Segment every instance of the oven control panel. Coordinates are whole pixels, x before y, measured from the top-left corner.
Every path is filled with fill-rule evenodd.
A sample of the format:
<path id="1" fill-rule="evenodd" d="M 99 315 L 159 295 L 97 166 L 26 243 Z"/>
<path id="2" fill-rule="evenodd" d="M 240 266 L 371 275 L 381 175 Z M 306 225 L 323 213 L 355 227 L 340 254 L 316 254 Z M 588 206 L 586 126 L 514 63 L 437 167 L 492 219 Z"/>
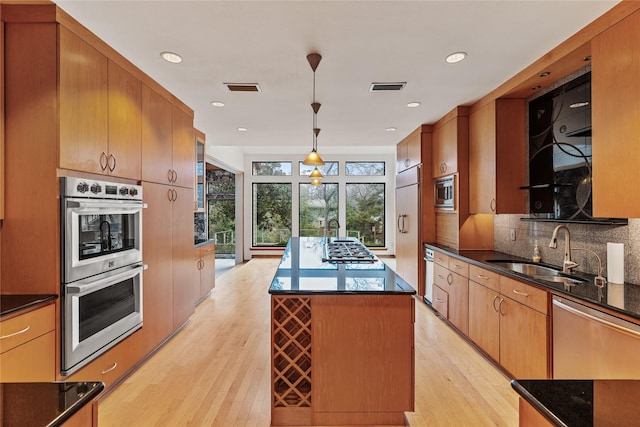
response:
<path id="1" fill-rule="evenodd" d="M 142 186 L 138 185 L 101 181 L 90 179 L 71 177 L 60 177 L 60 193 L 61 197 L 77 197 L 107 199 L 130 200 L 137 200 L 142 201 Z"/>

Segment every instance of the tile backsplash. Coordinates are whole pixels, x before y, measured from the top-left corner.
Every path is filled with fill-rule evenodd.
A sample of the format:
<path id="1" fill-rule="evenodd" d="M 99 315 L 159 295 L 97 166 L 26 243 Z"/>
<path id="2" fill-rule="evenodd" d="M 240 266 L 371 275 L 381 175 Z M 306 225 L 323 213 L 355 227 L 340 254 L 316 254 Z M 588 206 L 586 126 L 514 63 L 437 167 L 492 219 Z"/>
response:
<path id="1" fill-rule="evenodd" d="M 628 225 L 622 226 L 582 224 L 563 224 L 569 227 L 572 252 L 572 260 L 580 264 L 575 270 L 591 274 L 598 274 L 599 265 L 596 257 L 591 251 L 597 253 L 602 262 L 603 276 L 607 277 L 607 242 L 624 243 L 625 283 L 640 284 L 640 259 L 637 255 L 640 248 L 640 219 L 628 219 Z M 560 232 L 558 236 L 557 249 L 548 248 L 553 230 L 560 223 L 548 222 L 520 221 L 521 215 L 494 215 L 494 250 L 517 256 L 532 259 L 534 245 L 539 245 L 542 262 L 561 266 L 564 258 L 564 233 Z M 516 241 L 511 240 L 512 230 L 515 230 Z"/>

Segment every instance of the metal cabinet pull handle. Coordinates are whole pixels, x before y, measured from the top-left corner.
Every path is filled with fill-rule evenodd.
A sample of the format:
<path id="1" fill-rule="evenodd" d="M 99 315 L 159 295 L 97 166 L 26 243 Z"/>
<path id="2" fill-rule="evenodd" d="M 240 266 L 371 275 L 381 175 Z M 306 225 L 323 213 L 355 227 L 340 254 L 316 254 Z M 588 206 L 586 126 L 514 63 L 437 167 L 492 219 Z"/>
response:
<path id="1" fill-rule="evenodd" d="M 173 170 L 172 174 L 173 178 L 173 183 L 177 182 L 178 176 L 178 175 L 177 171 Z"/>
<path id="2" fill-rule="evenodd" d="M 453 267 L 457 269 L 462 269 L 463 267 L 463 266 L 456 264 L 455 263 Z"/>
<path id="3" fill-rule="evenodd" d="M 527 297 L 530 295 L 527 293 L 522 292 L 515 289 L 513 289 L 513 292 L 514 294 L 522 296 Z"/>
<path id="4" fill-rule="evenodd" d="M 167 176 L 168 182 L 172 182 L 172 169 L 168 169 L 167 174 Z"/>
<path id="5" fill-rule="evenodd" d="M 496 306 L 496 303 L 495 305 L 497 298 L 498 300 L 498 295 L 496 295 L 493 300 L 492 305 L 495 311 L 498 312 L 499 312 L 499 310 Z"/>
<path id="6" fill-rule="evenodd" d="M 502 312 L 502 307 L 504 300 L 505 299 L 500 299 L 500 302 L 498 307 L 498 311 L 500 315 L 505 316 L 505 313 Z"/>
<path id="7" fill-rule="evenodd" d="M 406 160 L 405 158 L 404 165 L 407 169 L 410 165 L 411 164 L 409 159 L 407 158 Z"/>
<path id="8" fill-rule="evenodd" d="M 173 201 L 172 196 L 173 198 L 173 189 L 168 189 L 167 192 L 167 196 L 169 201 Z"/>
<path id="9" fill-rule="evenodd" d="M 443 279 L 445 279 L 445 277 L 440 274 L 438 274 L 438 278 Z"/>
<path id="10" fill-rule="evenodd" d="M 114 154 L 110 154 L 109 157 L 108 161 L 109 169 L 112 173 L 115 170 L 117 163 L 115 156 L 112 155 Z M 110 161 L 113 160 L 113 162 Z"/>
<path id="11" fill-rule="evenodd" d="M 172 189 L 174 196 L 173 201 L 177 201 L 178 197 L 178 194 L 176 190 L 174 189 Z"/>
<path id="12" fill-rule="evenodd" d="M 103 375 L 108 373 L 114 370 L 117 366 L 117 362 L 113 362 L 115 363 L 109 369 L 101 371 L 102 376 Z"/>
<path id="13" fill-rule="evenodd" d="M 101 152 L 103 153 L 100 156 L 100 166 L 103 171 L 105 171 L 108 166 L 108 157 L 106 153 L 105 152 Z"/>
<path id="14" fill-rule="evenodd" d="M 439 298 L 435 298 L 436 302 L 441 303 L 445 302 L 444 301 L 444 300 Z"/>
<path id="15" fill-rule="evenodd" d="M 451 273 L 450 272 L 447 276 L 447 283 L 450 285 L 454 284 L 453 283 L 453 277 Z"/>
<path id="16" fill-rule="evenodd" d="M 27 326 L 27 327 L 21 330 L 7 335 L 1 336 L 0 335 L 0 339 L 10 338 L 11 337 L 25 333 L 30 329 L 30 326 Z"/>
<path id="17" fill-rule="evenodd" d="M 494 198 L 490 201 L 490 208 L 491 212 L 495 212 L 496 211 L 495 204 L 496 202 Z"/>
<path id="18" fill-rule="evenodd" d="M 489 280 L 489 277 L 488 276 L 480 275 L 482 274 L 477 274 L 477 278 L 484 280 Z"/>

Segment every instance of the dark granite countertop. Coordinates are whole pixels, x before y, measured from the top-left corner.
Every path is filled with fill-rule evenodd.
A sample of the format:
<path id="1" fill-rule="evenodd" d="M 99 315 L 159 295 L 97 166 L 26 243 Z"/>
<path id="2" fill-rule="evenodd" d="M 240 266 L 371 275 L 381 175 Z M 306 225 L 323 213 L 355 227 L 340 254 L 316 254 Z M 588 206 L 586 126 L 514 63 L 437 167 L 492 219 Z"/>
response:
<path id="1" fill-rule="evenodd" d="M 636 380 L 513 380 L 511 384 L 521 397 L 535 408 L 555 426 L 568 427 L 610 426 L 635 425 L 640 415 L 640 407 L 636 404 L 640 393 L 640 381 Z"/>
<path id="2" fill-rule="evenodd" d="M 496 251 L 478 250 L 457 250 L 442 245 L 425 243 L 425 246 L 445 253 L 489 270 L 543 287 L 556 294 L 567 296 L 578 301 L 585 301 L 613 312 L 617 312 L 640 320 L 640 286 L 633 284 L 606 284 L 601 293 L 594 283 L 595 276 L 578 272 L 570 274 L 586 280 L 586 282 L 567 288 L 561 283 L 538 280 L 526 275 L 509 270 L 488 261 L 489 260 L 505 260 L 531 262 L 530 260 Z M 539 265 L 548 265 L 543 262 Z"/>
<path id="3" fill-rule="evenodd" d="M 368 294 L 413 295 L 417 292 L 388 266 L 376 257 L 373 262 L 355 263 L 331 263 L 322 261 L 323 255 L 324 239 L 315 237 L 292 237 L 289 241 L 268 292 L 275 295 L 298 294 Z"/>
<path id="4" fill-rule="evenodd" d="M 43 303 L 55 300 L 58 296 L 54 295 L 34 295 L 30 294 L 20 295 L 12 295 L 2 294 L 0 297 L 0 317 L 19 312 L 19 311 L 33 307 Z"/>
<path id="5" fill-rule="evenodd" d="M 58 382 L 54 383 L 0 383 L 0 396 L 2 396 L 2 409 L 0 413 L 0 425 L 7 427 L 18 426 L 51 427 L 60 426 L 68 419 L 84 406 L 92 401 L 104 388 L 104 382 Z"/>

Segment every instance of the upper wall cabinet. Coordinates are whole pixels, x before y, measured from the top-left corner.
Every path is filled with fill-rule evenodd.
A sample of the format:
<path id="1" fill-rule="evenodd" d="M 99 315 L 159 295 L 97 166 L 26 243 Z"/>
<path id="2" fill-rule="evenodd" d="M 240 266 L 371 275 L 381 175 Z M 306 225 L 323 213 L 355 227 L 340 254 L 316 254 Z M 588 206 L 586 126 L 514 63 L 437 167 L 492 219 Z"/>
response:
<path id="1" fill-rule="evenodd" d="M 629 191 L 630 185 L 640 180 L 640 150 L 638 146 L 640 138 L 640 69 L 640 12 L 638 10 L 592 40 L 592 131 L 593 179 L 592 183 L 593 195 L 593 215 L 599 217 L 611 217 L 640 218 L 640 191 Z"/>
<path id="2" fill-rule="evenodd" d="M 468 123 L 469 107 L 457 107 L 436 123 L 433 128 L 432 167 L 433 178 L 454 174 L 461 170 L 466 173 L 468 165 Z"/>
<path id="3" fill-rule="evenodd" d="M 415 166 L 421 163 L 421 157 L 422 153 L 421 146 L 421 126 L 408 136 L 398 143 L 396 148 L 397 162 L 396 173 L 398 173 Z"/>
<path id="4" fill-rule="evenodd" d="M 474 214 L 524 214 L 526 210 L 526 192 L 518 188 L 526 183 L 525 124 L 525 99 L 497 99 L 471 112 L 469 119 L 469 213 Z"/>
<path id="5" fill-rule="evenodd" d="M 94 173 L 105 174 L 134 179 L 140 179 L 141 97 L 141 82 L 79 37 L 61 25 L 59 33 L 60 125 L 60 167 Z"/>

